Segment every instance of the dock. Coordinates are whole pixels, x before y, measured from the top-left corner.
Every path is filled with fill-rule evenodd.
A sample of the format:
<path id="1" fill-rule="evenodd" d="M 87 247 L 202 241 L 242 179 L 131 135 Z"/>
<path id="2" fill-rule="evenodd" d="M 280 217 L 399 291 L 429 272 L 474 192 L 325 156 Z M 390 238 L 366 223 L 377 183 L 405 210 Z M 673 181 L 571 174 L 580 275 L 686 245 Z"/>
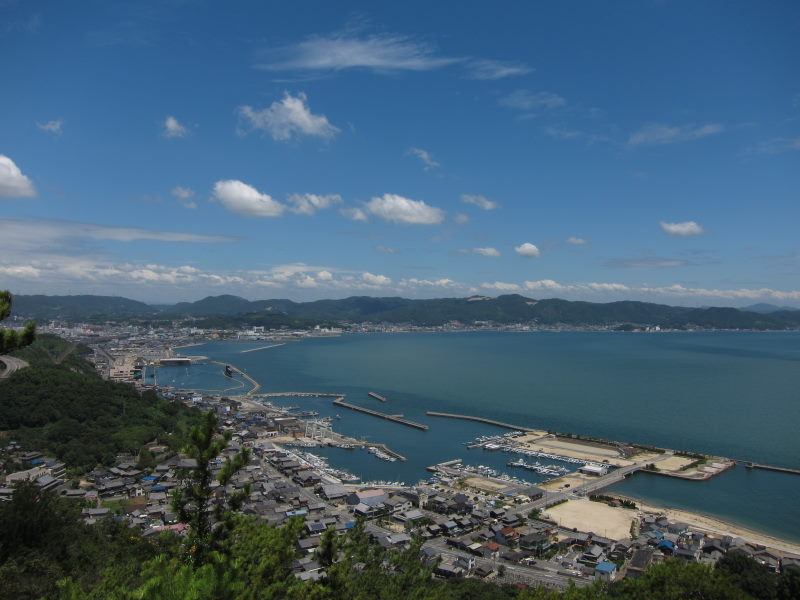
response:
<path id="1" fill-rule="evenodd" d="M 387 447 L 385 444 L 379 443 L 366 443 L 365 446 L 368 447 L 375 447 L 387 454 L 399 460 L 404 461 L 407 459 L 403 456 Z"/>
<path id="2" fill-rule="evenodd" d="M 369 409 L 358 406 L 345 402 L 343 398 L 339 398 L 333 401 L 334 405 L 346 408 L 388 420 L 397 423 L 422 430 L 426 431 L 430 428 L 426 425 L 414 422 L 403 418 L 397 415 L 390 415 Z"/>
<path id="3" fill-rule="evenodd" d="M 258 392 L 261 387 L 259 383 L 240 369 L 234 366 L 227 363 L 216 361 L 211 361 L 215 364 L 218 364 L 224 366 L 229 366 L 231 370 L 237 373 L 250 383 L 254 387 L 246 393 L 246 396 L 251 396 Z"/>
<path id="4" fill-rule="evenodd" d="M 479 422 L 519 431 L 534 432 L 539 431 L 533 428 L 519 426 L 481 417 L 449 413 L 445 413 L 433 411 L 427 411 L 426 414 L 430 416 L 467 420 Z"/>
<path id="5" fill-rule="evenodd" d="M 385 403 L 387 400 L 386 398 L 376 393 L 372 392 L 368 392 L 368 395 L 373 398 Z"/>

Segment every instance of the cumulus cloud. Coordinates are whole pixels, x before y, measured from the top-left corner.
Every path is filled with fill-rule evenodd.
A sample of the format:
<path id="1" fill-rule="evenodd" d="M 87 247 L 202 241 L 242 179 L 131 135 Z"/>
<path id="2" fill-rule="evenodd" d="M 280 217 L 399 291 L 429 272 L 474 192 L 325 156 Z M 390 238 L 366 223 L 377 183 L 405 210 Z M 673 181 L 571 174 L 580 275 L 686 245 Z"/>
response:
<path id="1" fill-rule="evenodd" d="M 540 250 L 536 245 L 526 242 L 514 248 L 515 252 L 519 255 L 526 258 L 534 258 L 540 256 Z"/>
<path id="2" fill-rule="evenodd" d="M 361 276 L 362 281 L 371 286 L 385 286 L 390 284 L 392 280 L 390 278 L 383 275 L 377 275 L 367 272 L 363 272 Z"/>
<path id="3" fill-rule="evenodd" d="M 33 184 L 29 178 L 25 176 L 10 157 L 0 154 L 0 198 L 11 198 L 32 197 L 37 195 Z"/>
<path id="4" fill-rule="evenodd" d="M 486 59 L 481 60 L 473 60 L 467 65 L 471 72 L 471 78 L 481 80 L 496 80 L 511 76 L 525 75 L 535 70 L 522 63 L 501 61 Z"/>
<path id="5" fill-rule="evenodd" d="M 198 208 L 198 205 L 191 199 L 194 195 L 194 191 L 192 189 L 180 186 L 176 186 L 171 189 L 170 193 L 177 198 L 180 204 L 185 208 L 193 210 Z"/>
<path id="6" fill-rule="evenodd" d="M 194 196 L 194 191 L 189 188 L 180 186 L 176 186 L 171 189 L 171 194 L 175 197 L 182 200 L 187 200 Z"/>
<path id="7" fill-rule="evenodd" d="M 36 123 L 38 129 L 42 131 L 56 135 L 62 135 L 62 129 L 63 121 L 59 119 L 57 120 L 53 120 L 43 123 Z"/>
<path id="8" fill-rule="evenodd" d="M 478 248 L 473 248 L 472 251 L 473 253 L 489 257 L 499 257 L 501 253 L 495 248 L 491 247 L 480 247 Z"/>
<path id="9" fill-rule="evenodd" d="M 578 237 L 569 237 L 565 240 L 569 243 L 575 245 L 585 245 L 588 243 L 585 239 Z"/>
<path id="10" fill-rule="evenodd" d="M 248 217 L 276 217 L 281 215 L 287 207 L 273 199 L 270 195 L 259 192 L 256 188 L 237 180 L 225 180 L 215 182 L 212 199 L 219 202 L 230 211 Z"/>
<path id="11" fill-rule="evenodd" d="M 431 225 L 441 223 L 444 219 L 445 214 L 443 210 L 429 205 L 423 201 L 413 200 L 394 194 L 385 194 L 379 197 L 373 197 L 365 206 L 366 212 L 390 222 L 408 224 Z"/>
<path id="12" fill-rule="evenodd" d="M 293 194 L 288 197 L 289 202 L 294 206 L 290 209 L 296 214 L 309 215 L 314 215 L 319 210 L 325 209 L 342 202 L 341 196 L 337 194 L 322 195 L 312 194 Z"/>
<path id="13" fill-rule="evenodd" d="M 396 254 L 397 250 L 394 248 L 381 245 L 375 246 L 375 250 L 380 253 L 387 254 Z"/>
<path id="14" fill-rule="evenodd" d="M 368 221 L 368 217 L 365 211 L 358 207 L 344 207 L 339 211 L 342 215 L 351 220 L 357 221 L 364 222 Z"/>
<path id="15" fill-rule="evenodd" d="M 162 135 L 166 138 L 170 138 L 185 137 L 189 132 L 187 127 L 183 125 L 173 116 L 167 116 L 163 124 L 163 130 Z"/>
<path id="16" fill-rule="evenodd" d="M 497 281 L 493 283 L 481 283 L 480 288 L 496 290 L 502 292 L 508 292 L 519 291 L 520 287 L 518 284 L 502 282 Z"/>
<path id="17" fill-rule="evenodd" d="M 566 100 L 562 97 L 554 93 L 546 91 L 540 92 L 533 92 L 529 90 L 521 89 L 515 91 L 508 95 L 503 97 L 498 101 L 500 105 L 509 108 L 528 111 L 543 109 L 551 109 L 566 105 Z"/>
<path id="18" fill-rule="evenodd" d="M 694 221 L 679 222 L 673 223 L 663 221 L 659 223 L 662 230 L 669 235 L 683 237 L 697 235 L 704 233 L 704 229 L 699 224 Z"/>
<path id="19" fill-rule="evenodd" d="M 347 69 L 367 69 L 380 73 L 386 73 L 394 71 L 425 71 L 441 68 L 459 61 L 460 59 L 435 56 L 434 49 L 429 45 L 402 35 L 382 35 L 358 36 L 351 31 L 323 36 L 312 36 L 299 43 L 283 47 L 271 52 L 276 57 L 273 61 L 257 65 L 257 68 L 273 71 L 290 70 L 323 71 L 339 71 Z"/>
<path id="20" fill-rule="evenodd" d="M 461 199 L 463 202 L 474 205 L 486 211 L 490 211 L 496 209 L 499 205 L 495 202 L 481 195 L 462 194 Z"/>
<path id="21" fill-rule="evenodd" d="M 286 92 L 282 100 L 273 102 L 270 107 L 258 110 L 248 106 L 240 106 L 237 110 L 238 114 L 247 127 L 244 131 L 251 130 L 259 130 L 269 133 L 274 140 L 283 141 L 302 135 L 314 136 L 326 139 L 331 139 L 339 133 L 340 129 L 332 125 L 324 115 L 316 115 L 311 112 L 307 104 L 307 96 L 301 92 L 294 96 Z"/>
<path id="22" fill-rule="evenodd" d="M 432 287 L 449 288 L 460 287 L 460 284 L 448 278 L 443 278 L 432 280 L 413 278 L 401 280 L 398 285 L 404 288 L 434 288 Z"/>
<path id="23" fill-rule="evenodd" d="M 644 126 L 629 137 L 628 146 L 662 145 L 695 140 L 725 131 L 724 126 L 715 123 L 698 126 L 693 125 L 671 126 L 659 123 L 651 123 Z"/>
<path id="24" fill-rule="evenodd" d="M 407 154 L 415 156 L 422 162 L 424 171 L 428 171 L 435 168 L 441 165 L 436 161 L 433 158 L 428 152 L 422 149 L 413 147 L 408 150 Z"/>
<path id="25" fill-rule="evenodd" d="M 454 216 L 454 220 L 457 224 L 462 225 L 467 223 L 470 221 L 470 217 L 468 215 L 461 213 L 459 213 Z"/>

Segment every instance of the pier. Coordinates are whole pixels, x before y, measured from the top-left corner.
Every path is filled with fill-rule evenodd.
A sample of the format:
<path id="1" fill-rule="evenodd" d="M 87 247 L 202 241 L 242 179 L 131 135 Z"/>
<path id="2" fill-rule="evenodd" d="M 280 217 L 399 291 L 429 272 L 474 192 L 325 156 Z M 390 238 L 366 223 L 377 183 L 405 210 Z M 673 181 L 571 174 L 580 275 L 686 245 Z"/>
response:
<path id="1" fill-rule="evenodd" d="M 333 401 L 334 405 L 343 407 L 374 416 L 404 425 L 426 431 L 430 428 L 426 425 L 414 422 L 403 418 L 397 415 L 390 415 L 351 404 L 344 401 L 343 396 Z"/>
<path id="2" fill-rule="evenodd" d="M 227 363 L 216 361 L 211 361 L 217 364 L 224 366 L 229 366 L 231 370 L 239 374 L 253 386 L 251 390 L 246 393 L 246 396 L 251 396 L 257 392 L 261 387 L 259 383 L 240 369 L 234 366 Z"/>
<path id="3" fill-rule="evenodd" d="M 745 464 L 746 468 L 751 469 L 759 469 L 772 471 L 777 472 L 800 475 L 800 469 L 795 469 L 791 468 L 760 464 L 749 461 L 739 460 L 737 461 Z"/>
<path id="4" fill-rule="evenodd" d="M 532 428 L 519 426 L 498 421 L 491 419 L 480 417 L 432 411 L 427 411 L 426 414 L 430 416 L 450 418 L 480 422 L 505 428 L 513 430 L 531 432 L 536 432 L 537 430 Z"/>
<path id="5" fill-rule="evenodd" d="M 278 343 L 280 344 L 276 344 L 259 347 L 240 351 L 240 353 L 247 353 L 268 349 L 283 346 L 286 344 L 284 343 Z"/>
<path id="6" fill-rule="evenodd" d="M 372 392 L 368 392 L 368 395 L 373 398 L 385 403 L 387 400 L 386 398 L 376 393 Z"/>

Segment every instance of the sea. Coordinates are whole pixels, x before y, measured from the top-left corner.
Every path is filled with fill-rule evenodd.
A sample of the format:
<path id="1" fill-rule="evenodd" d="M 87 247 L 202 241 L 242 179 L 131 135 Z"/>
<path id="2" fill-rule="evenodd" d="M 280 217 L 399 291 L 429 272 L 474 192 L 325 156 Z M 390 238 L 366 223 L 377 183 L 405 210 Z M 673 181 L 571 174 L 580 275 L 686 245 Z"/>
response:
<path id="1" fill-rule="evenodd" d="M 378 480 L 414 483 L 431 475 L 424 467 L 457 458 L 467 465 L 484 465 L 537 484 L 544 478 L 506 465 L 514 456 L 465 446 L 476 437 L 506 433 L 505 429 L 481 423 L 428 416 L 428 410 L 479 416 L 539 429 L 698 452 L 800 469 L 800 332 L 518 332 L 481 332 L 362 334 L 307 339 L 253 352 L 242 351 L 275 344 L 268 341 L 216 341 L 183 350 L 186 354 L 199 355 L 240 368 L 262 385 L 261 392 L 317 392 L 346 394 L 348 402 L 429 425 L 426 432 L 332 405 L 331 399 L 291 397 L 273 402 L 332 417 L 334 430 L 358 439 L 385 444 L 408 460 L 388 463 L 361 449 L 314 448 L 335 467 L 348 470 L 365 481 Z M 641 472 L 608 489 L 656 505 L 703 513 L 794 542 L 800 542 L 800 475 L 746 469 L 741 465 L 705 482 L 687 481 Z M 219 394 L 237 395 L 251 388 L 244 380 L 225 378 L 221 365 L 210 363 L 158 369 L 158 384 Z M 384 404 L 368 396 L 371 391 L 388 398 Z"/>

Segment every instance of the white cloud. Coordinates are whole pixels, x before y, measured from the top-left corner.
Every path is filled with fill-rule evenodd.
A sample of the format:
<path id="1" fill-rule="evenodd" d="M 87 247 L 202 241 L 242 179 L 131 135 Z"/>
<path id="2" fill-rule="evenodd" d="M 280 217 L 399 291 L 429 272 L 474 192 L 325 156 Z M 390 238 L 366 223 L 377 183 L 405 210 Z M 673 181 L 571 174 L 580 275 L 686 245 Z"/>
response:
<path id="1" fill-rule="evenodd" d="M 495 248 L 491 247 L 480 247 L 478 248 L 473 248 L 472 251 L 473 253 L 489 257 L 498 257 L 502 254 Z"/>
<path id="2" fill-rule="evenodd" d="M 800 150 L 800 137 L 795 138 L 775 138 L 760 142 L 754 147 L 749 150 L 750 153 L 761 154 L 775 154 L 790 151 Z"/>
<path id="3" fill-rule="evenodd" d="M 433 287 L 448 288 L 460 287 L 461 285 L 448 278 L 442 278 L 435 280 L 431 280 L 412 278 L 401 280 L 398 285 L 405 288 L 431 288 Z"/>
<path id="4" fill-rule="evenodd" d="M 460 59 L 436 57 L 431 46 L 401 35 L 377 35 L 357 37 L 350 31 L 326 36 L 312 36 L 302 42 L 281 48 L 276 51 L 277 59 L 273 62 L 257 65 L 258 68 L 274 71 L 288 70 L 335 71 L 356 68 L 368 69 L 379 73 L 402 70 L 413 71 L 423 71 L 441 68 L 459 61 Z"/>
<path id="5" fill-rule="evenodd" d="M 661 229 L 666 233 L 672 236 L 689 236 L 698 235 L 704 233 L 704 229 L 697 223 L 693 221 L 689 221 L 676 223 L 662 222 L 660 224 Z"/>
<path id="6" fill-rule="evenodd" d="M 318 272 L 316 276 L 317 280 L 322 281 L 330 281 L 334 278 L 330 271 L 326 270 L 322 270 Z"/>
<path id="7" fill-rule="evenodd" d="M 375 247 L 375 250 L 380 253 L 387 254 L 396 254 L 397 250 L 394 248 L 380 245 Z"/>
<path id="8" fill-rule="evenodd" d="M 384 275 L 375 275 L 368 272 L 364 272 L 361 276 L 362 281 L 371 286 L 384 286 L 390 284 L 392 280 Z"/>
<path id="9" fill-rule="evenodd" d="M 515 247 L 514 249 L 517 254 L 526 258 L 532 258 L 540 256 L 540 251 L 537 246 L 529 242 L 525 242 L 520 245 Z"/>
<path id="10" fill-rule="evenodd" d="M 199 207 L 196 202 L 189 199 L 194 196 L 194 190 L 180 186 L 176 186 L 172 188 L 171 193 L 174 197 L 178 198 L 178 202 L 185 208 L 195 210 Z"/>
<path id="11" fill-rule="evenodd" d="M 476 195 L 464 194 L 460 196 L 463 202 L 477 206 L 483 210 L 489 211 L 494 209 L 499 206 L 496 202 L 492 201 L 481 195 Z"/>
<path id="12" fill-rule="evenodd" d="M 480 80 L 495 80 L 511 76 L 525 75 L 535 70 L 521 63 L 500 61 L 487 59 L 471 61 L 468 66 L 471 70 L 471 77 Z"/>
<path id="13" fill-rule="evenodd" d="M 268 132 L 274 140 L 283 141 L 290 140 L 293 136 L 306 135 L 330 139 L 336 136 L 341 130 L 329 122 L 326 116 L 312 114 L 306 102 L 307 98 L 305 94 L 301 92 L 294 96 L 286 92 L 282 100 L 273 102 L 270 107 L 258 111 L 249 106 L 240 106 L 237 110 L 241 118 L 247 123 L 248 129 Z"/>
<path id="14" fill-rule="evenodd" d="M 502 106 L 515 109 L 528 111 L 542 109 L 552 109 L 562 106 L 567 103 L 564 98 L 554 93 L 546 91 L 540 92 L 532 92 L 528 90 L 521 89 L 515 91 L 499 100 L 499 104 Z"/>
<path id="15" fill-rule="evenodd" d="M 29 178 L 25 176 L 10 157 L 0 154 L 0 198 L 34 197 L 36 193 L 34 186 Z"/>
<path id="16" fill-rule="evenodd" d="M 721 124 L 708 124 L 700 126 L 691 125 L 671 126 L 659 123 L 651 123 L 644 126 L 629 137 L 628 146 L 661 145 L 695 140 L 722 132 L 726 129 Z"/>
<path id="17" fill-rule="evenodd" d="M 565 240 L 569 243 L 575 245 L 585 245 L 588 243 L 585 239 L 578 237 L 569 237 Z"/>
<path id="18" fill-rule="evenodd" d="M 503 282 L 497 282 L 492 283 L 482 283 L 479 287 L 486 289 L 491 289 L 496 290 L 502 292 L 520 291 L 520 286 L 516 284 Z"/>
<path id="19" fill-rule="evenodd" d="M 54 134 L 55 135 L 62 135 L 62 129 L 63 121 L 59 119 L 60 120 L 53 120 L 43 123 L 36 123 L 37 127 L 42 131 Z"/>
<path id="20" fill-rule="evenodd" d="M 434 160 L 432 156 L 426 151 L 422 149 L 411 147 L 407 153 L 418 157 L 423 164 L 423 169 L 426 171 L 433 169 L 440 166 L 440 164 Z"/>
<path id="21" fill-rule="evenodd" d="M 187 200 L 195 195 L 192 189 L 180 186 L 176 186 L 171 189 L 171 194 L 175 197 L 182 200 Z"/>
<path id="22" fill-rule="evenodd" d="M 365 206 L 366 212 L 390 222 L 409 224 L 431 225 L 441 223 L 444 219 L 444 211 L 436 207 L 431 206 L 422 201 L 413 200 L 394 194 L 385 194 L 380 197 L 373 197 Z"/>
<path id="23" fill-rule="evenodd" d="M 0 219 L 0 240 L 3 240 L 3 248 L 8 253 L 4 258 L 9 259 L 12 254 L 22 257 L 51 253 L 60 257 L 67 258 L 85 250 L 81 245 L 82 240 L 110 241 L 127 243 L 143 240 L 177 243 L 208 243 L 232 242 L 238 239 L 228 236 L 154 230 L 141 228 L 98 225 L 89 223 L 46 219 L 11 219 Z"/>
<path id="24" fill-rule="evenodd" d="M 468 215 L 461 213 L 459 213 L 454 216 L 454 220 L 457 224 L 462 225 L 467 223 L 470 221 L 470 217 Z"/>
<path id="25" fill-rule="evenodd" d="M 183 125 L 173 116 L 167 116 L 163 124 L 163 131 L 162 133 L 163 137 L 168 138 L 184 137 L 189 134 L 188 128 Z"/>
<path id="26" fill-rule="evenodd" d="M 291 209 L 295 214 L 314 215 L 316 211 L 325 209 L 331 206 L 342 202 L 341 196 L 337 194 L 322 195 L 312 194 L 293 194 L 288 197 L 288 201 L 295 206 Z"/>
<path id="27" fill-rule="evenodd" d="M 356 221 L 364 222 L 368 221 L 368 217 L 364 210 L 360 208 L 356 207 L 343 207 L 339 212 L 344 216 L 349 219 Z"/>
<path id="28" fill-rule="evenodd" d="M 261 193 L 256 188 L 237 180 L 224 180 L 215 183 L 212 200 L 218 201 L 230 211 L 248 217 L 276 217 L 281 215 L 287 207 L 273 199 L 270 195 Z"/>

